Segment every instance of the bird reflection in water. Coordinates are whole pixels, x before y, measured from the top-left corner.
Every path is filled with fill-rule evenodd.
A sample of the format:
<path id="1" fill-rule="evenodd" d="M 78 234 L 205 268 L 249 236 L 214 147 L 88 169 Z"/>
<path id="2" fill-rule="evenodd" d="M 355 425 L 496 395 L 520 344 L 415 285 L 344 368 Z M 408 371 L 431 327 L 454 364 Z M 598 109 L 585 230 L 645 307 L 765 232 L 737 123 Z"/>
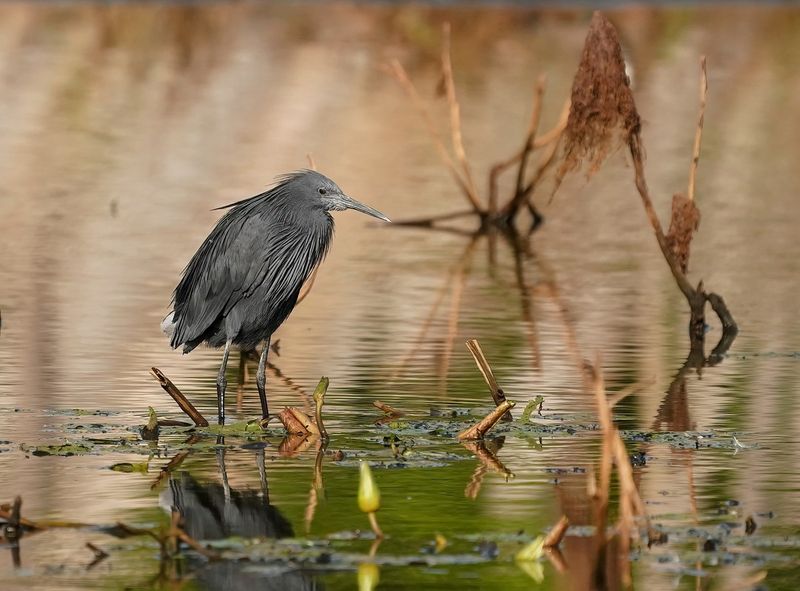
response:
<path id="1" fill-rule="evenodd" d="M 261 482 L 260 489 L 232 489 L 229 483 L 225 461 L 225 449 L 217 450 L 217 460 L 221 481 L 202 482 L 185 470 L 170 475 L 169 486 L 160 496 L 160 505 L 167 511 L 178 510 L 182 519 L 182 528 L 194 539 L 204 541 L 224 539 L 230 537 L 279 539 L 293 536 L 294 532 L 291 524 L 270 501 L 263 449 L 257 450 L 256 456 Z M 223 560 L 209 562 L 192 572 L 193 579 L 201 589 L 234 591 L 241 590 L 311 591 L 323 588 L 315 579 L 302 571 L 277 568 L 269 571 L 245 568 L 240 562 Z"/>

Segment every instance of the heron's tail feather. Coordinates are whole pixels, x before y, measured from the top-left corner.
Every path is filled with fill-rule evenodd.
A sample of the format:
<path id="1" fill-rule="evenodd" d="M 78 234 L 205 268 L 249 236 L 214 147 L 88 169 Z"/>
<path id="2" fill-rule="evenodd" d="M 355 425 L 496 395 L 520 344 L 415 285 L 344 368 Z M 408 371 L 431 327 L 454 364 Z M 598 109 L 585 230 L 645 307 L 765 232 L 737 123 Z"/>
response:
<path id="1" fill-rule="evenodd" d="M 172 339 L 175 329 L 174 311 L 168 314 L 162 321 L 160 326 L 163 333 Z"/>

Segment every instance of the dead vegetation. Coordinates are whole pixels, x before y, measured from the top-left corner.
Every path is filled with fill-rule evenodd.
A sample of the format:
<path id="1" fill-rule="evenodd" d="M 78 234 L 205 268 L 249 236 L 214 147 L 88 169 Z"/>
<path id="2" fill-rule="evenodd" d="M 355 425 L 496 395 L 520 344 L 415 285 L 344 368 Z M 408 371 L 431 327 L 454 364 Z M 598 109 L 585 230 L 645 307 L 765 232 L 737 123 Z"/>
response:
<path id="1" fill-rule="evenodd" d="M 640 117 L 632 93 L 619 40 L 615 28 L 602 13 L 596 12 L 592 19 L 578 70 L 573 82 L 570 113 L 565 133 L 564 155 L 557 176 L 556 190 L 567 173 L 585 165 L 589 176 L 597 171 L 610 152 L 622 145 L 627 145 L 633 163 L 635 184 L 662 253 L 679 288 L 689 303 L 691 314 L 689 330 L 691 339 L 702 340 L 705 330 L 705 303 L 709 303 L 718 316 L 725 331 L 736 333 L 737 327 L 721 296 L 705 291 L 702 280 L 695 288 L 687 277 L 691 239 L 699 224 L 700 214 L 694 199 L 707 93 L 706 58 L 701 58 L 700 112 L 698 117 L 689 175 L 687 195 L 675 194 L 672 204 L 672 215 L 669 232 L 665 234 L 655 210 L 645 177 L 644 156 Z"/>
<path id="2" fill-rule="evenodd" d="M 533 230 L 542 222 L 543 217 L 533 202 L 532 195 L 544 175 L 554 165 L 554 158 L 566 124 L 568 103 L 564 108 L 558 122 L 547 132 L 539 134 L 539 130 L 546 79 L 541 75 L 535 83 L 529 124 L 518 151 L 490 167 L 485 200 L 481 197 L 463 141 L 460 103 L 457 97 L 450 51 L 450 24 L 445 22 L 442 29 L 442 47 L 441 51 L 442 89 L 448 105 L 450 140 L 449 149 L 425 102 L 403 66 L 395 59 L 385 69 L 399 83 L 420 115 L 441 160 L 469 205 L 468 209 L 428 217 L 404 220 L 394 223 L 402 225 L 432 227 L 439 223 L 467 217 L 478 217 L 482 229 L 492 226 L 503 228 L 512 228 L 517 216 L 524 208 L 530 212 Z M 517 166 L 513 192 L 508 199 L 501 203 L 498 182 L 500 174 Z M 532 155 L 539 149 L 541 154 L 531 173 L 529 165 Z"/>

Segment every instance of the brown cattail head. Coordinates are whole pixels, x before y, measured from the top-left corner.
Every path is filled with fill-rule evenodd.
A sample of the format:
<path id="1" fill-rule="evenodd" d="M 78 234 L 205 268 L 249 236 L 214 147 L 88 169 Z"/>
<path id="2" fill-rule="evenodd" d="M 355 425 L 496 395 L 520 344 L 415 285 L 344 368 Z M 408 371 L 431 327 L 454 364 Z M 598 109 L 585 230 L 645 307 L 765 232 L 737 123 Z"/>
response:
<path id="1" fill-rule="evenodd" d="M 579 66 L 573 82 L 569 117 L 565 133 L 565 149 L 562 163 L 556 175 L 556 190 L 567 173 L 576 169 L 586 160 L 589 164 L 588 175 L 593 174 L 612 150 L 629 141 L 640 129 L 640 119 L 630 87 L 630 82 L 625 70 L 625 64 L 616 29 L 601 12 L 595 12 L 590 25 Z"/>
<path id="2" fill-rule="evenodd" d="M 667 243 L 684 274 L 687 273 L 690 250 L 690 246 L 693 236 L 699 225 L 700 219 L 700 212 L 693 201 L 679 193 L 673 196 L 671 222 L 666 238 Z"/>

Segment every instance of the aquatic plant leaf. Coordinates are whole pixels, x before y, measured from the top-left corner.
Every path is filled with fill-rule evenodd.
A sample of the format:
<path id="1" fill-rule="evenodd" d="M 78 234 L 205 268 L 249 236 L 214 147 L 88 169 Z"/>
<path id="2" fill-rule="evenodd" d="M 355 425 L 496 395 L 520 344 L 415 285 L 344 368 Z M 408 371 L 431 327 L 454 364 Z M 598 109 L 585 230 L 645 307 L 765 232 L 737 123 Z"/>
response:
<path id="1" fill-rule="evenodd" d="M 524 409 L 520 420 L 523 424 L 530 422 L 530 418 L 534 410 L 540 408 L 544 401 L 544 397 L 538 394 L 533 400 L 528 403 Z"/>
<path id="2" fill-rule="evenodd" d="M 92 451 L 92 447 L 86 444 L 73 442 L 59 445 L 48 445 L 28 446 L 24 444 L 20 445 L 20 450 L 30 453 L 35 456 L 62 456 L 67 457 L 86 454 Z"/>
<path id="3" fill-rule="evenodd" d="M 537 561 L 544 555 L 544 546 L 545 540 L 544 536 L 539 536 L 515 554 L 515 561 L 521 562 L 528 561 Z"/>
<path id="4" fill-rule="evenodd" d="M 110 466 L 109 469 L 113 471 L 125 473 L 134 473 L 136 472 L 145 474 L 148 472 L 149 462 L 141 463 L 135 463 L 123 462 L 121 463 L 117 463 Z"/>

